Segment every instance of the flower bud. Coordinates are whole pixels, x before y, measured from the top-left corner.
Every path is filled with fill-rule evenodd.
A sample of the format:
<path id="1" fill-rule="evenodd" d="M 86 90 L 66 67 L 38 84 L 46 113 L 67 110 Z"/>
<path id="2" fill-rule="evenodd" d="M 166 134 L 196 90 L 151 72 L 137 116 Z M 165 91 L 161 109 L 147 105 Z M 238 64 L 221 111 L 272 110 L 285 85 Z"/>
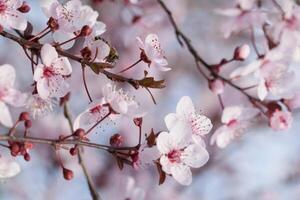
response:
<path id="1" fill-rule="evenodd" d="M 23 13 L 28 13 L 30 10 L 31 9 L 29 5 L 24 1 L 21 6 L 21 7 L 18 8 L 19 11 Z"/>
<path id="2" fill-rule="evenodd" d="M 234 59 L 237 60 L 243 61 L 244 60 L 249 56 L 250 52 L 250 47 L 246 44 L 245 44 L 241 46 L 236 48 L 234 54 Z"/>
<path id="3" fill-rule="evenodd" d="M 12 157 L 13 156 L 17 156 L 20 152 L 20 145 L 17 143 L 13 143 L 10 147 Z"/>
<path id="4" fill-rule="evenodd" d="M 85 135 L 85 131 L 82 129 L 81 128 L 77 129 L 74 133 L 74 136 L 76 136 L 80 138 L 83 138 Z"/>
<path id="5" fill-rule="evenodd" d="M 134 122 L 137 127 L 138 125 L 138 127 L 142 125 L 142 120 L 143 122 L 142 118 L 134 118 Z"/>
<path id="6" fill-rule="evenodd" d="M 30 161 L 31 158 L 29 153 L 27 153 L 23 156 L 24 158 L 24 160 L 29 161 Z"/>
<path id="7" fill-rule="evenodd" d="M 26 121 L 30 119 L 29 117 L 29 113 L 27 112 L 22 112 L 19 116 L 19 121 Z"/>
<path id="8" fill-rule="evenodd" d="M 115 135 L 111 136 L 110 141 L 110 145 L 116 147 L 120 147 L 122 145 L 123 141 L 123 137 L 119 134 L 113 134 Z"/>
<path id="9" fill-rule="evenodd" d="M 72 147 L 69 152 L 70 152 L 71 155 L 74 156 L 78 154 L 78 148 L 74 147 Z"/>
<path id="10" fill-rule="evenodd" d="M 80 32 L 80 36 L 84 37 L 89 36 L 92 32 L 93 30 L 90 26 L 86 25 L 84 26 L 83 26 Z"/>
<path id="11" fill-rule="evenodd" d="M 66 180 L 70 180 L 73 179 L 74 175 L 73 171 L 65 168 L 63 168 L 63 176 Z"/>
<path id="12" fill-rule="evenodd" d="M 276 110 L 276 111 L 272 113 L 271 117 L 269 119 L 269 124 L 272 129 L 276 131 L 285 131 L 289 129 L 290 128 L 293 121 L 293 118 L 291 113 L 287 111 Z"/>
<path id="13" fill-rule="evenodd" d="M 214 94 L 218 95 L 223 93 L 224 91 L 224 82 L 222 80 L 218 79 L 214 79 L 214 80 L 209 81 L 209 88 Z"/>
<path id="14" fill-rule="evenodd" d="M 51 17 L 50 17 L 47 23 L 47 24 L 50 28 L 53 32 L 54 31 L 58 30 L 59 26 L 59 25 L 56 19 L 55 19 Z"/>
<path id="15" fill-rule="evenodd" d="M 32 121 L 30 120 L 26 120 L 24 124 L 26 129 L 28 129 L 32 127 Z"/>

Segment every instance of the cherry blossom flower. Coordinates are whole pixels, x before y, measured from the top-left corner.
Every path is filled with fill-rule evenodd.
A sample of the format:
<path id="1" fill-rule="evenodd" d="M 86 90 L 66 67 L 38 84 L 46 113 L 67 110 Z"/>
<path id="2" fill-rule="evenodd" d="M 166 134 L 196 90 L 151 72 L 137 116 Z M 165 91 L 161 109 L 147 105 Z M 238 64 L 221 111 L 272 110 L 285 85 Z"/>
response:
<path id="1" fill-rule="evenodd" d="M 41 56 L 43 64 L 39 64 L 36 68 L 34 74 L 34 79 L 37 83 L 37 89 L 38 93 L 42 99 L 47 99 L 51 97 L 57 97 L 57 98 L 65 96 L 69 90 L 69 86 L 64 77 L 70 75 L 72 72 L 72 68 L 69 61 L 66 57 L 58 57 L 58 53 L 56 51 L 54 47 L 49 44 L 44 44 L 41 50 Z"/>
<path id="2" fill-rule="evenodd" d="M 25 17 L 24 18 L 24 14 L 17 10 L 22 6 L 22 2 L 24 1 L 18 0 L 0 0 L 0 23 L 4 28 L 21 30 L 22 31 L 26 29 L 27 25 L 27 21 Z"/>
<path id="3" fill-rule="evenodd" d="M 259 112 L 258 110 L 254 108 L 250 108 L 239 106 L 229 106 L 231 107 L 226 107 L 223 111 L 221 122 L 225 125 L 223 125 L 216 130 L 211 138 L 210 144 L 213 145 L 215 142 L 219 148 L 224 148 L 234 139 L 241 136 L 251 123 L 251 119 L 256 116 Z"/>
<path id="4" fill-rule="evenodd" d="M 109 113 L 110 109 L 106 104 L 108 104 L 112 108 L 115 113 L 111 113 L 108 117 L 112 120 L 116 120 L 119 115 L 126 116 L 132 118 L 142 117 L 145 113 L 140 111 L 139 105 L 133 98 L 129 96 L 121 89 L 117 90 L 115 86 L 108 82 L 103 88 L 103 98 L 96 103 L 92 103 L 85 111 L 78 115 L 74 122 L 73 126 L 75 130 L 79 128 L 82 128 L 86 130 L 90 128 L 105 117 Z"/>
<path id="5" fill-rule="evenodd" d="M 95 61 L 98 62 L 105 62 L 105 58 L 109 55 L 111 47 L 110 49 L 110 47 L 104 40 L 100 38 L 101 34 L 103 34 L 106 30 L 106 26 L 104 23 L 97 21 L 93 28 L 92 34 L 89 35 L 85 40 L 84 46 L 88 48 L 91 52 L 90 58 Z"/>
<path id="6" fill-rule="evenodd" d="M 254 27 L 261 27 L 265 21 L 266 19 L 266 14 L 255 7 L 256 1 L 252 0 L 237 0 L 237 5 L 235 8 L 221 9 L 216 9 L 216 13 L 230 18 L 223 24 L 222 29 L 224 33 L 224 37 L 227 38 L 233 33 L 237 33 L 243 30 L 248 29 Z"/>
<path id="7" fill-rule="evenodd" d="M 122 88 L 120 89 L 116 89 L 116 86 L 111 84 L 112 83 L 107 83 L 103 88 L 102 92 L 105 103 L 108 103 L 114 111 L 118 114 L 125 115 L 134 118 L 142 117 L 145 113 L 141 111 L 140 112 L 140 108 L 138 104 L 133 97 L 131 97 L 125 92 L 124 92 Z"/>
<path id="8" fill-rule="evenodd" d="M 15 69 L 10 65 L 6 64 L 1 66 L 0 67 L 0 72 L 1 70 L 0 77 L 0 113 L 1 113 L 0 117 L 0 121 L 4 126 L 11 127 L 13 124 L 12 119 L 10 113 L 6 104 L 7 103 L 12 106 L 16 107 L 20 107 L 25 105 L 27 97 L 27 95 L 22 93 L 19 91 L 13 88 L 13 85 L 15 81 L 16 76 L 15 73 Z"/>
<path id="9" fill-rule="evenodd" d="M 209 88 L 214 94 L 218 95 L 223 93 L 224 91 L 224 85 L 225 87 L 224 81 L 223 81 L 219 79 L 213 79 L 215 80 L 211 80 L 209 83 Z"/>
<path id="10" fill-rule="evenodd" d="M 93 27 L 97 20 L 99 14 L 95 11 L 89 6 L 82 4 L 80 0 L 71 0 L 62 5 L 56 0 L 49 3 L 44 4 L 43 9 L 46 16 L 50 18 L 51 17 L 56 20 L 58 25 L 58 30 L 54 31 L 53 38 L 58 42 L 63 42 L 76 36 L 80 31 L 82 27 L 86 25 L 90 27 Z M 62 47 L 67 48 L 73 47 L 74 41 L 71 41 Z"/>
<path id="11" fill-rule="evenodd" d="M 1 157 L 0 160 L 0 179 L 9 178 L 13 177 L 20 173 L 21 169 L 19 164 L 17 162 L 13 161 L 10 159 Z"/>
<path id="12" fill-rule="evenodd" d="M 283 18 L 282 18 L 274 23 L 271 34 L 272 34 L 274 40 L 278 42 L 280 41 L 283 42 L 290 41 L 297 45 L 300 41 L 299 33 L 300 29 L 300 13 L 299 15 L 300 8 L 294 1 L 286 0 L 287 1 L 282 1 L 280 2 L 280 6 L 284 14 Z"/>
<path id="13" fill-rule="evenodd" d="M 179 123 L 176 129 L 173 129 L 169 132 L 164 132 L 160 133 L 156 140 L 157 147 L 161 155 L 160 159 L 160 163 L 164 172 L 172 175 L 174 179 L 183 185 L 187 185 L 191 184 L 192 180 L 192 173 L 189 167 L 198 168 L 204 165 L 209 159 L 209 155 L 203 144 L 199 144 L 193 143 L 190 136 L 186 134 L 186 123 Z"/>
<path id="14" fill-rule="evenodd" d="M 109 109 L 107 106 L 103 106 L 104 104 L 104 98 L 97 103 L 92 103 L 89 107 L 88 109 L 87 109 L 76 117 L 76 118 L 73 125 L 74 130 L 76 130 L 79 128 L 81 128 L 85 130 L 86 131 L 88 130 L 94 125 L 101 120 L 109 113 Z"/>
<path id="15" fill-rule="evenodd" d="M 144 42 L 140 39 L 142 38 L 137 37 L 137 39 L 139 43 L 140 49 L 142 50 L 142 54 L 141 58 L 144 62 L 148 63 L 149 67 L 157 68 L 158 69 L 162 71 L 168 71 L 172 69 L 164 66 L 166 66 L 169 64 L 168 63 L 164 55 L 159 42 L 158 37 L 158 36 L 154 34 L 150 34 L 148 35 L 147 35 Z"/>
<path id="16" fill-rule="evenodd" d="M 187 124 L 186 125 L 185 133 L 186 131 L 186 133 L 191 135 L 196 142 L 200 142 L 202 141 L 201 137 L 209 133 L 212 128 L 212 124 L 210 119 L 205 116 L 198 113 L 196 111 L 192 101 L 189 96 L 184 96 L 178 101 L 176 109 L 176 113 L 172 113 L 168 114 L 165 118 L 165 122 L 168 129 L 171 131 L 174 129 L 177 129 L 177 125 L 181 123 Z"/>
<path id="17" fill-rule="evenodd" d="M 238 68 L 231 73 L 230 76 L 233 79 L 235 79 L 253 74 L 257 81 L 258 82 L 257 93 L 260 100 L 264 100 L 267 96 L 269 92 L 271 94 L 277 98 L 283 98 L 290 97 L 292 94 L 293 84 L 292 86 L 294 75 L 293 71 L 289 71 L 287 58 L 288 60 L 289 56 L 285 56 L 284 52 L 283 52 L 285 48 L 281 46 L 271 50 L 263 57 L 254 61 L 246 66 Z"/>
<path id="18" fill-rule="evenodd" d="M 300 94 L 299 92 L 297 93 L 292 97 L 284 100 L 284 102 L 290 110 L 294 110 L 300 108 Z"/>
<path id="19" fill-rule="evenodd" d="M 270 125 L 273 130 L 278 131 L 284 131 L 288 130 L 291 126 L 293 121 L 292 114 L 290 112 L 286 111 L 277 110 L 271 115 L 270 120 Z"/>
<path id="20" fill-rule="evenodd" d="M 35 95 L 31 95 L 29 99 L 28 98 L 27 106 L 30 110 L 33 117 L 35 119 L 38 117 L 42 117 L 47 115 L 53 111 L 54 104 L 55 105 L 56 105 L 55 101 L 54 101 L 51 99 L 50 98 L 46 99 L 41 98 L 38 94 L 33 94 Z"/>

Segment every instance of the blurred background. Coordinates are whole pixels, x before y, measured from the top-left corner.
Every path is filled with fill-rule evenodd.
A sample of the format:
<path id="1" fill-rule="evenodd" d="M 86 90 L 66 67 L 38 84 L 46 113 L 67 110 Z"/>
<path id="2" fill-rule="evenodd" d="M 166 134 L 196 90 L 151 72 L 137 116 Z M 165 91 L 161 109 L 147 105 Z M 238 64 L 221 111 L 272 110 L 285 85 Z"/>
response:
<path id="1" fill-rule="evenodd" d="M 207 146 L 210 153 L 210 160 L 205 166 L 199 169 L 193 170 L 193 183 L 186 187 L 181 186 L 169 176 L 163 185 L 158 186 L 158 174 L 155 166 L 150 162 L 158 155 L 155 150 L 146 151 L 141 155 L 143 163 L 141 168 L 137 170 L 127 166 L 120 172 L 114 159 L 110 154 L 98 150 L 85 148 L 84 159 L 101 196 L 105 200 L 124 200 L 124 189 L 123 180 L 128 175 L 134 177 L 136 186 L 145 190 L 147 200 L 166 200 L 171 199 L 178 200 L 224 200 L 257 199 L 264 200 L 299 199 L 300 193 L 300 160 L 299 156 L 300 148 L 299 125 L 300 114 L 295 112 L 293 127 L 287 132 L 274 132 L 264 123 L 259 123 L 248 131 L 242 138 L 234 142 L 224 149 L 219 149 L 215 146 Z M 119 58 L 114 72 L 119 71 L 139 59 L 139 48 L 135 39 L 138 35 L 143 38 L 149 33 L 156 33 L 159 37 L 172 71 L 168 72 L 148 71 L 159 79 L 165 79 L 167 87 L 161 90 L 152 90 L 158 105 L 153 105 L 150 97 L 145 90 L 135 90 L 127 84 L 120 85 L 137 99 L 148 113 L 144 120 L 143 133 L 149 133 L 152 127 L 156 131 L 166 130 L 164 123 L 164 115 L 174 111 L 178 100 L 185 95 L 190 96 L 200 112 L 210 117 L 213 121 L 214 129 L 207 137 L 207 142 L 220 123 L 221 110 L 217 97 L 207 88 L 207 83 L 196 69 L 193 59 L 185 48 L 181 48 L 176 39 L 167 17 L 155 0 L 142 0 L 136 5 L 125 4 L 120 0 L 105 0 L 97 2 L 93 1 L 84 1 L 100 13 L 99 19 L 107 24 L 107 31 L 103 36 L 118 50 Z M 67 182 L 62 176 L 61 169 L 57 163 L 53 149 L 45 146 L 37 145 L 31 156 L 31 162 L 26 162 L 21 158 L 15 159 L 21 164 L 22 172 L 13 178 L 0 181 L 0 199 L 7 200 L 67 200 L 72 199 L 85 200 L 90 199 L 89 190 L 76 157 L 69 156 L 68 152 L 62 152 L 63 161 L 68 168 L 74 170 L 75 176 L 73 180 Z M 249 33 L 245 32 L 225 39 L 220 28 L 226 19 L 216 15 L 214 9 L 231 7 L 235 5 L 234 0 L 165 0 L 180 27 L 192 40 L 194 45 L 205 60 L 210 63 L 217 63 L 223 58 L 230 58 L 236 46 L 249 42 Z M 13 65 L 16 69 L 17 77 L 16 87 L 25 92 L 30 92 L 32 80 L 30 64 L 19 45 L 0 37 L 0 64 L 8 63 Z M 45 117 L 36 119 L 31 134 L 39 137 L 56 138 L 61 134 L 67 134 L 69 130 L 67 122 L 64 118 L 60 107 L 56 106 L 53 113 Z M 136 128 L 132 126 L 125 120 L 121 120 L 98 131 L 89 138 L 96 143 L 108 144 L 110 136 L 115 133 L 119 133 L 124 136 L 126 145 L 136 145 L 138 134 Z M 72 87 L 70 108 L 73 119 L 88 107 L 88 100 L 83 87 L 80 66 L 72 61 L 73 73 L 70 79 Z M 47 19 L 41 9 L 39 0 L 27 0 L 31 7 L 28 19 L 34 26 L 35 34 L 46 26 Z M 88 84 L 93 98 L 101 98 L 101 87 L 109 81 L 104 77 L 88 71 L 87 76 Z M 227 106 L 243 103 L 243 97 L 228 87 L 223 101 Z M 129 77 L 143 77 L 143 71 L 148 68 L 143 63 L 123 74 Z M 70 51 L 78 55 L 83 41 L 78 41 Z M 14 118 L 22 110 L 11 108 Z M 132 20 L 135 15 L 141 15 L 140 19 L 133 24 Z M 5 149 L 0 149 L 1 156 L 10 153 Z M 8 131 L 1 128 L 2 132 Z"/>

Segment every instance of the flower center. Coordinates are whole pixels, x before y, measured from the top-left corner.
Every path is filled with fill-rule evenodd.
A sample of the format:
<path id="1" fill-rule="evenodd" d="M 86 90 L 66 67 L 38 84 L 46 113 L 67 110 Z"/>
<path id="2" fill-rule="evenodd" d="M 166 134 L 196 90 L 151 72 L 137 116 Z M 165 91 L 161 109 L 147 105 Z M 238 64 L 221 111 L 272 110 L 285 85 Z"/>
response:
<path id="1" fill-rule="evenodd" d="M 0 14 L 5 13 L 5 12 L 7 8 L 7 4 L 6 6 L 5 2 L 1 1 L 0 4 Z"/>
<path id="2" fill-rule="evenodd" d="M 48 78 L 55 75 L 55 73 L 52 67 L 45 67 L 43 72 L 43 76 L 47 78 Z"/>
<path id="3" fill-rule="evenodd" d="M 171 163 L 179 163 L 180 161 L 181 151 L 179 150 L 173 150 L 171 151 L 167 154 L 167 156 L 168 158 Z"/>
<path id="4" fill-rule="evenodd" d="M 90 111 L 92 114 L 99 113 L 100 113 L 100 112 L 102 108 L 102 106 L 100 105 L 98 105 L 90 109 Z"/>
<path id="5" fill-rule="evenodd" d="M 284 116 L 280 116 L 279 119 L 280 123 L 285 126 L 288 126 L 288 123 L 285 117 Z"/>
<path id="6" fill-rule="evenodd" d="M 228 127 L 232 127 L 236 125 L 237 124 L 237 120 L 235 119 L 231 119 L 233 120 L 230 120 L 227 124 Z"/>

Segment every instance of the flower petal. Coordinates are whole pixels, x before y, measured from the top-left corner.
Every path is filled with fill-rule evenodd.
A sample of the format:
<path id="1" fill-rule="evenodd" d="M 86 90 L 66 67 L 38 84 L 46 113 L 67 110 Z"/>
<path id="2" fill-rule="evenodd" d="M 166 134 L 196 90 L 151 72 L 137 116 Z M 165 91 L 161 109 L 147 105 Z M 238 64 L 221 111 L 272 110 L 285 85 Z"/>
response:
<path id="1" fill-rule="evenodd" d="M 195 109 L 192 101 L 190 97 L 186 96 L 183 96 L 179 101 L 177 104 L 176 110 L 177 114 L 185 116 L 190 114 L 196 111 L 195 110 Z"/>
<path id="2" fill-rule="evenodd" d="M 192 174 L 190 168 L 187 166 L 182 164 L 178 164 L 171 167 L 171 173 L 174 179 L 180 183 L 180 184 L 185 185 L 190 185 L 192 181 Z"/>
<path id="3" fill-rule="evenodd" d="M 37 83 L 37 90 L 39 95 L 42 99 L 46 99 L 48 98 L 50 94 L 49 87 L 47 79 L 43 78 L 44 79 L 40 79 Z"/>
<path id="4" fill-rule="evenodd" d="M 175 113 L 171 113 L 169 114 L 166 116 L 165 116 L 164 120 L 166 125 L 168 129 L 169 130 L 170 130 L 174 127 L 175 127 L 176 124 L 178 120 L 177 115 Z"/>
<path id="5" fill-rule="evenodd" d="M 171 174 L 171 170 L 172 164 L 168 158 L 164 155 L 162 155 L 160 159 L 160 163 L 162 167 L 162 169 L 165 173 L 170 174 Z"/>
<path id="6" fill-rule="evenodd" d="M 55 68 L 56 72 L 62 75 L 70 75 L 72 72 L 72 67 L 68 59 L 69 58 L 63 57 L 61 57 L 53 61 L 52 66 Z"/>
<path id="7" fill-rule="evenodd" d="M 172 136 L 167 132 L 161 132 L 158 136 L 156 140 L 157 149 L 158 149 L 161 154 L 166 154 L 170 152 L 174 147 L 173 140 L 172 141 Z"/>
<path id="8" fill-rule="evenodd" d="M 13 126 L 13 122 L 9 111 L 7 106 L 5 105 L 6 104 L 0 101 L 0 121 L 3 125 L 7 127 L 11 127 Z"/>
<path id="9" fill-rule="evenodd" d="M 1 65 L 0 68 L 1 73 L 0 74 L 0 85 L 3 86 L 12 87 L 14 83 L 16 75 L 15 76 L 15 71 L 14 67 L 8 64 L 3 64 L 5 65 Z"/>
<path id="10" fill-rule="evenodd" d="M 207 151 L 202 145 L 192 144 L 193 145 L 189 145 L 184 151 L 181 157 L 182 161 L 187 165 L 191 167 L 198 168 L 204 165 L 208 161 L 209 157 L 209 155 Z"/>
<path id="11" fill-rule="evenodd" d="M 11 161 L 7 159 L 0 158 L 0 179 L 5 178 L 10 178 L 18 174 L 21 170 L 21 169 L 18 163 L 17 162 Z"/>
<path id="12" fill-rule="evenodd" d="M 41 57 L 44 65 L 49 66 L 47 67 L 51 66 L 52 62 L 58 58 L 58 54 L 53 46 L 47 43 L 45 44 L 44 44 L 41 50 Z"/>

